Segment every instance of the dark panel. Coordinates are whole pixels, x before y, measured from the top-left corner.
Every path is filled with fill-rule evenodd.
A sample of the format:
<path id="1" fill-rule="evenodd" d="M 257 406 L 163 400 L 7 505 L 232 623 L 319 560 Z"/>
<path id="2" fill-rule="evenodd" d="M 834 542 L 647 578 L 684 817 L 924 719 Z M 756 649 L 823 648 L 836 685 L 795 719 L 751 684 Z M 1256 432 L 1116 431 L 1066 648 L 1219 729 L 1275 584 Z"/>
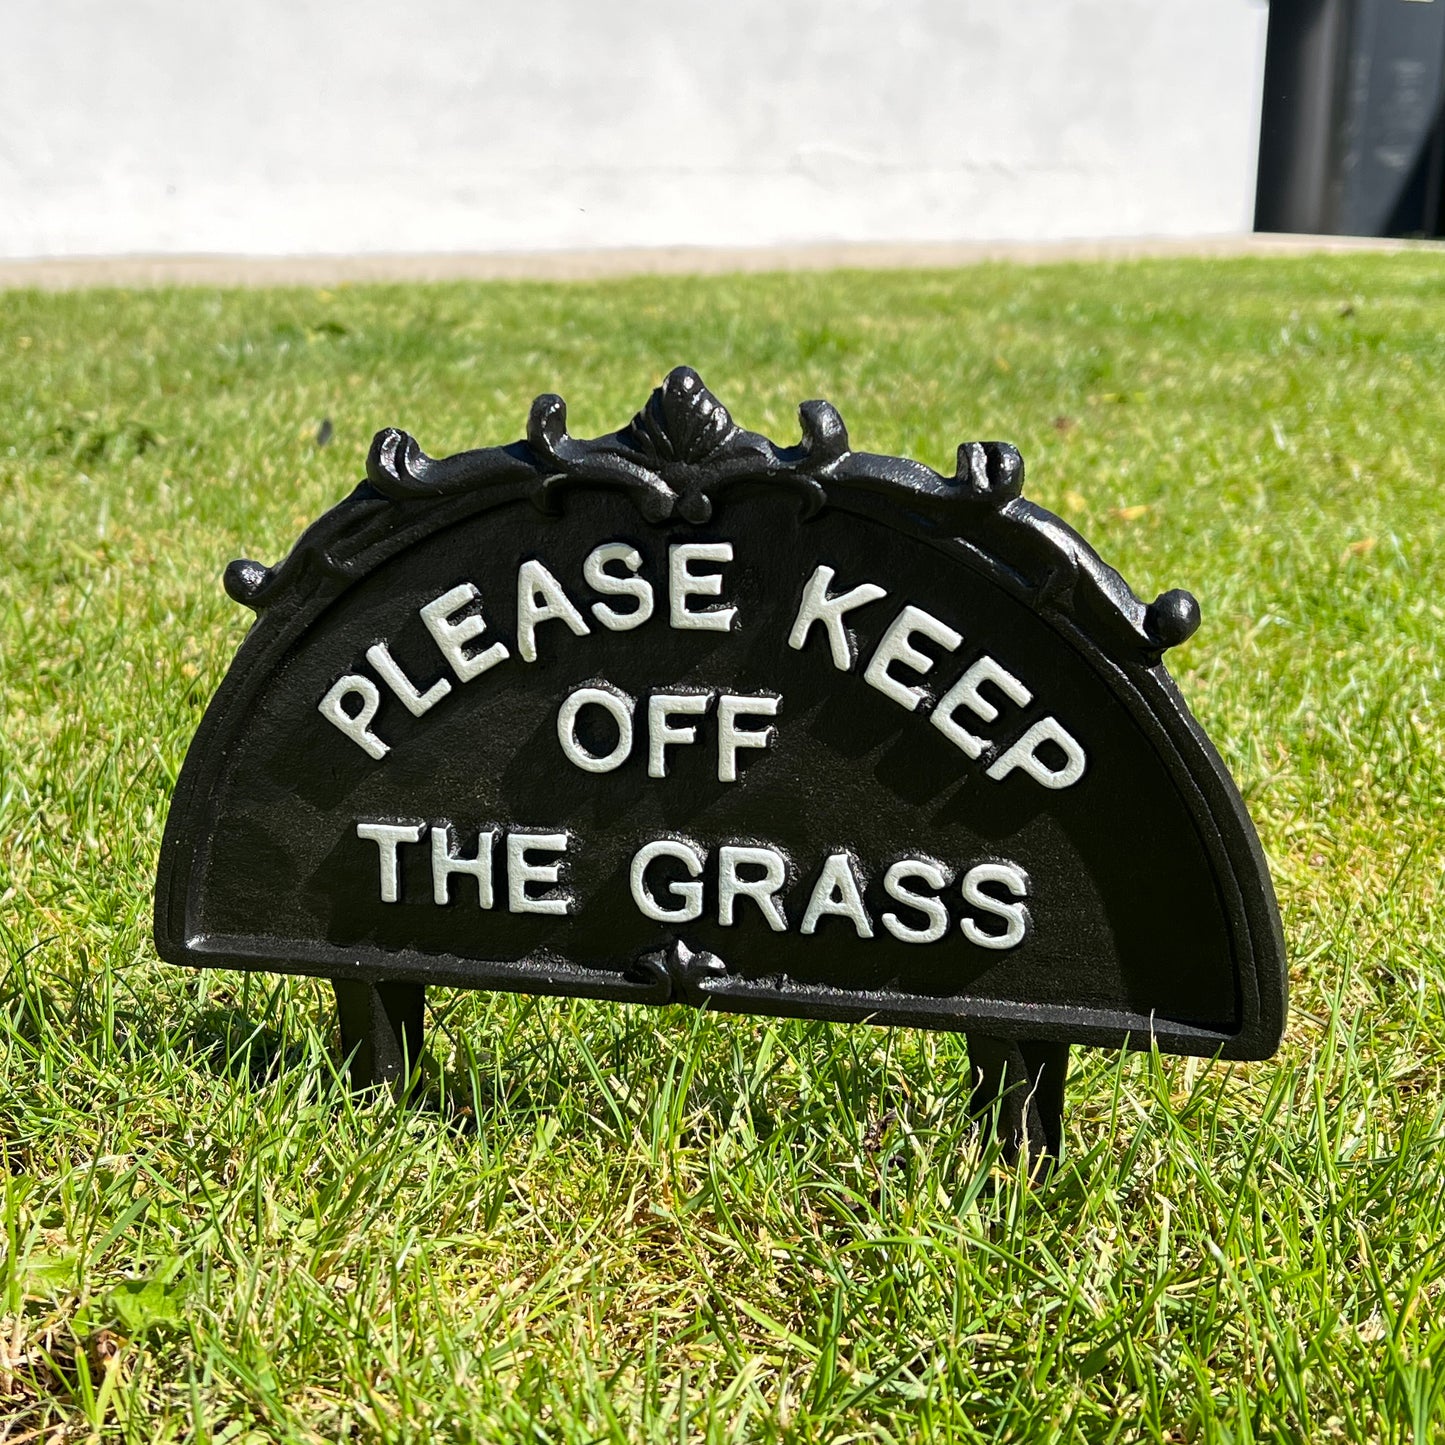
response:
<path id="1" fill-rule="evenodd" d="M 1441 185 L 1445 175 L 1445 0 L 1271 0 L 1266 60 L 1255 220 L 1256 230 L 1372 236 L 1417 236 L 1441 234 Z"/>

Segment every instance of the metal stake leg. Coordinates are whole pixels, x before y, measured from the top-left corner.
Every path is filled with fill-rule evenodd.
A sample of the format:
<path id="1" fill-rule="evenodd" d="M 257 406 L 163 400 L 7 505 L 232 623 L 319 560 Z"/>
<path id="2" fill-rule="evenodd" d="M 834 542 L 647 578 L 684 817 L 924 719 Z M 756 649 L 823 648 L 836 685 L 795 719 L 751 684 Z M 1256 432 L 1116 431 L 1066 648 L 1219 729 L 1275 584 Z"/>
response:
<path id="1" fill-rule="evenodd" d="M 1046 1041 L 1005 1039 L 969 1032 L 967 1041 L 973 1087 L 969 1110 L 987 1131 L 996 1128 L 1004 1159 L 1012 1165 L 1022 1149 L 1027 1151 L 1036 1178 L 1046 1177 L 1059 1158 L 1062 1141 L 1062 1114 L 1070 1045 Z"/>
<path id="2" fill-rule="evenodd" d="M 393 982 L 372 983 L 353 980 L 332 980 L 337 1002 L 343 1057 L 349 1057 L 349 1076 L 352 1089 L 359 1092 L 385 1085 L 396 1092 L 403 1088 L 421 1056 L 424 1040 L 425 985 Z"/>

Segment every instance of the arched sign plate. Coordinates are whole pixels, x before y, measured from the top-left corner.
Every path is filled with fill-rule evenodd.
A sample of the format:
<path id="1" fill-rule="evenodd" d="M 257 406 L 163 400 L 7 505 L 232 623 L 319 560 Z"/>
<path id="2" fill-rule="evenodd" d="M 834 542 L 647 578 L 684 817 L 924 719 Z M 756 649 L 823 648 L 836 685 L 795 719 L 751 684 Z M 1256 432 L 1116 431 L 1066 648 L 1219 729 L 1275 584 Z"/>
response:
<path id="1" fill-rule="evenodd" d="M 677 369 L 624 430 L 589 442 L 568 436 L 560 398 L 539 398 L 524 442 L 433 460 L 396 430 L 376 437 L 365 483 L 309 529 L 279 567 L 232 563 L 227 588 L 260 614 L 201 724 L 178 784 L 164 839 L 156 899 L 156 944 L 171 962 L 661 1003 L 674 1000 L 734 1011 L 978 1031 L 995 1037 L 1133 1046 L 1242 1059 L 1272 1054 L 1283 1030 L 1286 983 L 1279 921 L 1263 855 L 1237 790 L 1159 660 L 1199 622 L 1193 598 L 1174 591 L 1147 605 L 1062 521 L 1022 498 L 1019 454 L 1004 444 L 966 444 L 953 478 L 909 461 L 855 452 L 833 407 L 805 403 L 800 444 L 786 448 L 738 427 L 691 370 Z"/>

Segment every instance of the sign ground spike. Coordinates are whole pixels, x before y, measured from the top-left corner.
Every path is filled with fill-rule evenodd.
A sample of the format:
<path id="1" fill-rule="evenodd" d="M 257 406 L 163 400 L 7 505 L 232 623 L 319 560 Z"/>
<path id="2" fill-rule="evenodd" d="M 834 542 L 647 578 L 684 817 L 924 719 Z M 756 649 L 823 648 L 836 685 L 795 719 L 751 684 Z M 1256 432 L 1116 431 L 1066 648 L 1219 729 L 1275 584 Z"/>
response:
<path id="1" fill-rule="evenodd" d="M 988 1137 L 997 1138 L 1004 1161 L 1011 1166 L 1023 1152 L 1030 1162 L 1031 1178 L 1045 1179 L 1062 1154 L 1063 1110 L 1070 1046 L 1066 1043 L 1004 1039 L 971 1031 L 966 1036 L 972 1088 L 969 1111 Z"/>
<path id="2" fill-rule="evenodd" d="M 362 1095 L 385 1087 L 400 1097 L 415 1090 L 424 1043 L 425 986 L 410 983 L 370 982 L 352 979 L 333 979 L 340 1036 L 340 1055 L 347 1068 L 348 1081 L 353 1091 Z"/>

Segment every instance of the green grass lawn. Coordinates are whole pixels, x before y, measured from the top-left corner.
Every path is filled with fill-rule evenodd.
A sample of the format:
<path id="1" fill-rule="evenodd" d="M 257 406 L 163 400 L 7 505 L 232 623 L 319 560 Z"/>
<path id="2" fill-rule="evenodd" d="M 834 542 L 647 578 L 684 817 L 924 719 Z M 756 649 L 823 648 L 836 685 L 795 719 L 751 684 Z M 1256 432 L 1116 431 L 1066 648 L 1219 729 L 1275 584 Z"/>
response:
<path id="1" fill-rule="evenodd" d="M 1407 255 L 553 284 L 0 296 L 0 943 L 0 1151 L 0 1440 L 1098 1440 L 1445 1439 L 1445 975 L 1442 971 L 1445 255 Z M 902 453 L 948 470 L 960 440 L 1010 438 L 1028 461 L 1027 494 L 1075 524 L 1145 597 L 1177 584 L 1197 592 L 1205 624 L 1169 665 L 1241 785 L 1274 870 L 1292 960 L 1292 1012 L 1281 1055 L 1248 1067 L 1076 1050 L 1063 1168 L 1034 1191 L 981 1155 L 966 1119 L 961 1037 L 435 991 L 427 1070 L 448 1111 L 353 1105 L 338 1081 L 330 989 L 311 980 L 182 971 L 158 963 L 149 938 L 153 870 L 168 797 L 189 740 L 249 621 L 219 585 L 231 557 L 279 558 L 303 526 L 352 488 L 374 429 L 400 424 L 435 454 L 519 437 L 534 393 L 561 391 L 577 436 L 614 429 L 676 362 L 693 364 L 744 425 L 789 440 L 800 399 L 833 400 L 859 449 Z"/>

